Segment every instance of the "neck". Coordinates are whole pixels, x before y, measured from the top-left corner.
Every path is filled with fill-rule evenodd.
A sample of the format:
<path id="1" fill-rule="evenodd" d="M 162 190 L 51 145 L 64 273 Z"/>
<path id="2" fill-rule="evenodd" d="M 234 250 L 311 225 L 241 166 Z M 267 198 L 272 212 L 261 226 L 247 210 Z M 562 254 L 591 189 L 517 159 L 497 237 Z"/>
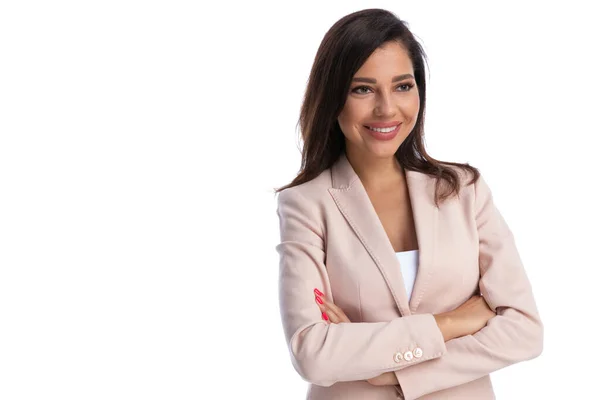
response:
<path id="1" fill-rule="evenodd" d="M 375 191 L 384 191 L 391 187 L 397 187 L 398 183 L 401 183 L 405 181 L 404 171 L 395 156 L 384 158 L 372 157 L 367 157 L 363 155 L 354 155 L 347 152 L 346 155 L 348 160 L 359 177 L 365 189 Z"/>

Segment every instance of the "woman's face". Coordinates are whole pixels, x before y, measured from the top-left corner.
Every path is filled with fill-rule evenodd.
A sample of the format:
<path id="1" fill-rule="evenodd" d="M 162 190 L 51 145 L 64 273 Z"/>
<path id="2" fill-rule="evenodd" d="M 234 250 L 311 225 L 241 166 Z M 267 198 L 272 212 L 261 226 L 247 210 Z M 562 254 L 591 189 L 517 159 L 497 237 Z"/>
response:
<path id="1" fill-rule="evenodd" d="M 392 157 L 402 143 L 412 130 L 416 122 L 419 110 L 419 96 L 411 60 L 402 46 L 396 42 L 388 42 L 373 52 L 353 77 L 349 92 L 343 109 L 338 117 L 338 122 L 345 137 L 346 151 L 359 157 L 372 157 L 383 158 Z M 392 126 L 388 128 L 384 128 L 382 132 L 373 131 L 374 125 Z M 387 132 L 395 127 L 392 132 Z"/>

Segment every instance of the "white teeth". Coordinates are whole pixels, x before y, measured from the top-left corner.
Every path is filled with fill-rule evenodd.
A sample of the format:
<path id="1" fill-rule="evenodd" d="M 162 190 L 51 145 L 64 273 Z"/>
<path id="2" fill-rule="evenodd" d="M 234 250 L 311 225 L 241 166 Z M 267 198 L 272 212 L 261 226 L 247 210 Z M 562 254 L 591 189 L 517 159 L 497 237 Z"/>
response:
<path id="1" fill-rule="evenodd" d="M 379 128 L 367 127 L 371 130 L 383 133 L 388 133 L 394 131 L 397 127 L 397 125 L 392 127 L 386 128 Z"/>

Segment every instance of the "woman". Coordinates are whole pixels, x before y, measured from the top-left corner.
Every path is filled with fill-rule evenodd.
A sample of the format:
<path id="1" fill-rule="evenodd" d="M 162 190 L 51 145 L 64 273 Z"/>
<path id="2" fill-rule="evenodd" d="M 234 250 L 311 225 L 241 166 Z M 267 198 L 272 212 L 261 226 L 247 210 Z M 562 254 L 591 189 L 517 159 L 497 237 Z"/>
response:
<path id="1" fill-rule="evenodd" d="M 425 102 L 424 52 L 404 23 L 389 11 L 369 8 L 343 17 L 327 32 L 318 50 L 309 79 L 300 118 L 303 137 L 302 170 L 290 184 L 277 190 L 281 241 L 276 247 L 280 256 L 279 297 L 284 332 L 295 370 L 310 383 L 307 399 L 495 399 L 489 373 L 540 354 L 543 346 L 543 326 L 510 229 L 493 202 L 491 191 L 477 169 L 469 165 L 435 160 L 425 152 L 423 137 Z"/>

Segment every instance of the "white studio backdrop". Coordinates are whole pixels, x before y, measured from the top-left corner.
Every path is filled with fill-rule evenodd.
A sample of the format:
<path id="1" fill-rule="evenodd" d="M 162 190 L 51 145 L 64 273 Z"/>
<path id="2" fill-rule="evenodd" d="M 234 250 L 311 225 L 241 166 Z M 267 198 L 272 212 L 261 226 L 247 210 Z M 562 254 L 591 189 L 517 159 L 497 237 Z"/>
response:
<path id="1" fill-rule="evenodd" d="M 599 90 L 598 27 L 592 2 L 423 2 L 419 1 L 267 2 L 123 1 L 93 2 L 1 1 L 0 5 L 0 399 L 32 399 L 304 399 L 307 384 L 293 370 L 279 318 L 277 295 L 279 226 L 273 189 L 291 182 L 300 165 L 298 111 L 314 55 L 326 30 L 343 15 L 365 8 L 387 8 L 405 21 L 423 44 L 429 60 L 426 129 L 427 149 L 435 158 L 469 163 L 481 169 L 493 192 L 497 204 L 513 231 L 546 328 L 544 353 L 537 359 L 493 373 L 492 378 L 499 399 L 553 398 L 592 398 L 596 387 L 594 368 L 598 355 L 595 325 L 600 261 L 597 256 L 599 233 L 597 154 Z"/>

